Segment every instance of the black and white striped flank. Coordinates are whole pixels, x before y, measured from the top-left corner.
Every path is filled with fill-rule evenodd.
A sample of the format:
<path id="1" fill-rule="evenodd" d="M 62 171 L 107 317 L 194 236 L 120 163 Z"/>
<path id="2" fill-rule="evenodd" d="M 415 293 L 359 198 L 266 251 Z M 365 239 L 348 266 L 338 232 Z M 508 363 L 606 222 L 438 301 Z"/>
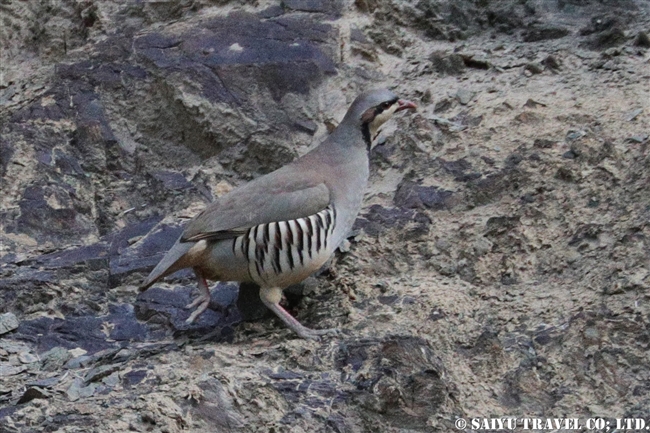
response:
<path id="1" fill-rule="evenodd" d="M 258 225 L 248 229 L 243 235 L 236 237 L 233 241 L 232 250 L 236 256 L 245 258 L 249 265 L 249 273 L 252 280 L 262 284 L 279 276 L 296 272 L 301 272 L 306 268 L 312 267 L 313 260 L 321 258 L 323 253 L 332 251 L 335 246 L 331 246 L 331 239 L 336 223 L 336 212 L 334 207 L 330 206 L 315 214 L 307 217 L 286 221 L 274 222 Z"/>

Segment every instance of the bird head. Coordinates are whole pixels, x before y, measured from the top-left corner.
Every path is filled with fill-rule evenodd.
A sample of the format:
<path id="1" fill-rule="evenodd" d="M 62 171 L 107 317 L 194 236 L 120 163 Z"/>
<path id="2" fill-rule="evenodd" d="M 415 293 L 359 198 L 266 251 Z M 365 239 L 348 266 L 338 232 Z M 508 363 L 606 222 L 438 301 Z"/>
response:
<path id="1" fill-rule="evenodd" d="M 372 142 L 376 137 L 381 126 L 392 117 L 392 115 L 400 111 L 410 109 L 417 109 L 416 105 L 412 102 L 407 100 L 401 99 L 388 89 L 377 89 L 363 93 L 357 97 L 351 106 L 342 123 L 348 121 L 360 126 L 368 148 L 372 147 Z"/>

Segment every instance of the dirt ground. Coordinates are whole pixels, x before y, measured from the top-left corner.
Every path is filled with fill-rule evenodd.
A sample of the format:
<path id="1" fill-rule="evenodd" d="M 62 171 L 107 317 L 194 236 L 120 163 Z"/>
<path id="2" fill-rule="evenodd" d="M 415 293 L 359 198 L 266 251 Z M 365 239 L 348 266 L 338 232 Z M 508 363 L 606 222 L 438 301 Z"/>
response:
<path id="1" fill-rule="evenodd" d="M 456 418 L 538 417 L 591 419 L 650 418 L 650 3 L 642 0 L 404 1 L 393 0 L 246 2 L 174 0 L 157 2 L 39 1 L 0 1 L 0 176 L 0 432 L 222 432 L 453 432 Z M 287 305 L 302 323 L 315 328 L 340 327 L 343 335 L 318 341 L 301 341 L 275 319 L 237 299 L 237 286 L 221 282 L 213 292 L 214 305 L 194 326 L 183 324 L 195 282 L 184 272 L 139 295 L 136 288 L 190 218 L 217 195 L 288 162 L 321 141 L 361 90 L 383 86 L 419 104 L 418 112 L 400 116 L 386 126 L 371 156 L 371 177 L 364 206 L 346 247 L 317 275 L 287 293 Z"/>

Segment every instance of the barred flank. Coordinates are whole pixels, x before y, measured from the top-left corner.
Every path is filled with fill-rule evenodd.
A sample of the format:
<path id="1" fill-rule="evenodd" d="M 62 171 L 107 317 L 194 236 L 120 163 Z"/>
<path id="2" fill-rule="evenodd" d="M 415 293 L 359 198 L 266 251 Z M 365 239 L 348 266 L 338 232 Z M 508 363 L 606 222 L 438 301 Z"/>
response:
<path id="1" fill-rule="evenodd" d="M 281 221 L 258 225 L 247 230 L 243 235 L 236 237 L 233 241 L 232 249 L 236 256 L 246 259 L 249 264 L 249 271 L 251 278 L 255 281 L 265 282 L 271 277 L 296 270 L 306 265 L 306 257 L 310 259 L 327 249 L 336 224 L 336 210 L 331 206 L 318 213 L 307 217 L 286 221 Z"/>

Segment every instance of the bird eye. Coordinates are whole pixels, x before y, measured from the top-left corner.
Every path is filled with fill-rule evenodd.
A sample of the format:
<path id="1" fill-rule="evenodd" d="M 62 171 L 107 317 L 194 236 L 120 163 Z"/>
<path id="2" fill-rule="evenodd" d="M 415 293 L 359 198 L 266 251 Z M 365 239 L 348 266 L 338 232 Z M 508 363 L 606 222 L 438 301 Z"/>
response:
<path id="1" fill-rule="evenodd" d="M 392 105 L 391 102 L 385 102 L 381 104 L 381 108 L 383 109 L 387 109 Z"/>

